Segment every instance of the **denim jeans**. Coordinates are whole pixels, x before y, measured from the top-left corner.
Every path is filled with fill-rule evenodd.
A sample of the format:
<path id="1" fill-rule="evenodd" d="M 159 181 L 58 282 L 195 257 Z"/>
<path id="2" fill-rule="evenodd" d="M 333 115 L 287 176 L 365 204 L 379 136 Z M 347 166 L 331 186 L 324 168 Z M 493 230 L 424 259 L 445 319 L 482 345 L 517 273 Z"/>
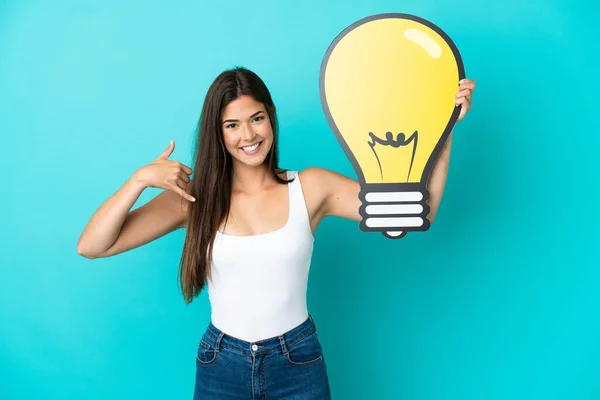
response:
<path id="1" fill-rule="evenodd" d="M 231 399 L 256 400 L 260 399 L 311 400 L 331 399 L 331 395 L 323 352 L 316 331 L 315 325 L 311 315 L 302 324 L 279 336 L 255 342 L 249 342 L 230 336 L 216 328 L 211 322 L 199 343 L 196 360 L 196 377 L 194 395 L 194 400 L 227 400 Z"/>

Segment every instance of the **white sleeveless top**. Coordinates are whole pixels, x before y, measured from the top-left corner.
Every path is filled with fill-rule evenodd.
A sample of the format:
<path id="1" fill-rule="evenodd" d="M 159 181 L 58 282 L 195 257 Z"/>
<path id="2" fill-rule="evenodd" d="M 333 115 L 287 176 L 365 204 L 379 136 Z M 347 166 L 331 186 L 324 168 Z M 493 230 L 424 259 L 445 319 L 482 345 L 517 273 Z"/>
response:
<path id="1" fill-rule="evenodd" d="M 211 321 L 213 325 L 228 335 L 250 342 L 254 342 L 283 334 L 304 322 L 308 317 L 306 297 L 308 277 L 313 249 L 314 239 L 310 225 L 309 217 L 297 171 L 287 171 L 288 179 L 295 178 L 293 182 L 288 184 L 289 214 L 287 223 L 280 229 L 265 234 L 248 236 L 234 236 L 217 231 L 213 250 L 212 279 L 208 279 L 208 293 L 211 306 Z"/>

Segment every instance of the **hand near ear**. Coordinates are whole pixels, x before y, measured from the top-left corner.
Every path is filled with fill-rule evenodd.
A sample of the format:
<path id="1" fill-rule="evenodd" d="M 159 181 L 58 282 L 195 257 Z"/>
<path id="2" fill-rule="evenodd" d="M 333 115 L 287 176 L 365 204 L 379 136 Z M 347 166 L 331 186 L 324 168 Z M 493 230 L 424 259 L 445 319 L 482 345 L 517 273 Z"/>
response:
<path id="1" fill-rule="evenodd" d="M 152 163 L 139 169 L 136 173 L 139 180 L 147 186 L 172 190 L 180 195 L 184 198 L 192 202 L 196 200 L 193 196 L 189 195 L 185 190 L 190 182 L 189 174 L 192 175 L 192 169 L 185 165 L 177 161 L 167 159 L 172 153 L 174 149 L 174 142 L 172 139 L 167 149 Z"/>

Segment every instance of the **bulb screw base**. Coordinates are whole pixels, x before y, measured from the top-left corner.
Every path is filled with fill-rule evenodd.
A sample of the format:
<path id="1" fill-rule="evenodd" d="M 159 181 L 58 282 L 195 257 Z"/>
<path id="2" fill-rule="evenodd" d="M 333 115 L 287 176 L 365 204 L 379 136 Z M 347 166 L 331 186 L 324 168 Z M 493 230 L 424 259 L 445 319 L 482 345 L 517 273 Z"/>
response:
<path id="1" fill-rule="evenodd" d="M 389 239 L 399 239 L 403 237 L 410 231 L 424 231 L 428 229 L 430 224 L 427 218 L 429 211 L 429 206 L 426 202 L 430 194 L 423 184 L 368 184 L 363 186 L 359 196 L 362 202 L 359 212 L 362 217 L 360 224 L 361 230 L 369 232 L 380 232 Z"/>

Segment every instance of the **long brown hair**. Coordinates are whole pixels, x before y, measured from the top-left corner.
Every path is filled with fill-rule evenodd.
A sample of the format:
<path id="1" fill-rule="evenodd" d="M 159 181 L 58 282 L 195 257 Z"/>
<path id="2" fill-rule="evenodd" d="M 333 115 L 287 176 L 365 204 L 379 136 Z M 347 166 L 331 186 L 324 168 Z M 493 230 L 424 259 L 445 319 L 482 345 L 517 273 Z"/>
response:
<path id="1" fill-rule="evenodd" d="M 241 66 L 221 73 L 210 86 L 206 95 L 199 121 L 194 151 L 196 155 L 193 169 L 194 175 L 190 183 L 190 192 L 198 201 L 188 203 L 187 228 L 178 276 L 185 302 L 189 304 L 200 293 L 211 273 L 212 251 L 217 230 L 223 221 L 228 217 L 231 199 L 232 179 L 232 159 L 224 144 L 221 118 L 224 108 L 232 101 L 243 95 L 252 96 L 255 101 L 263 103 L 271 123 L 273 134 L 273 143 L 266 160 L 271 174 L 275 181 L 282 184 L 291 182 L 280 177 L 280 173 L 284 171 L 278 167 L 278 126 L 274 104 L 269 91 L 263 81 L 254 73 Z"/>

